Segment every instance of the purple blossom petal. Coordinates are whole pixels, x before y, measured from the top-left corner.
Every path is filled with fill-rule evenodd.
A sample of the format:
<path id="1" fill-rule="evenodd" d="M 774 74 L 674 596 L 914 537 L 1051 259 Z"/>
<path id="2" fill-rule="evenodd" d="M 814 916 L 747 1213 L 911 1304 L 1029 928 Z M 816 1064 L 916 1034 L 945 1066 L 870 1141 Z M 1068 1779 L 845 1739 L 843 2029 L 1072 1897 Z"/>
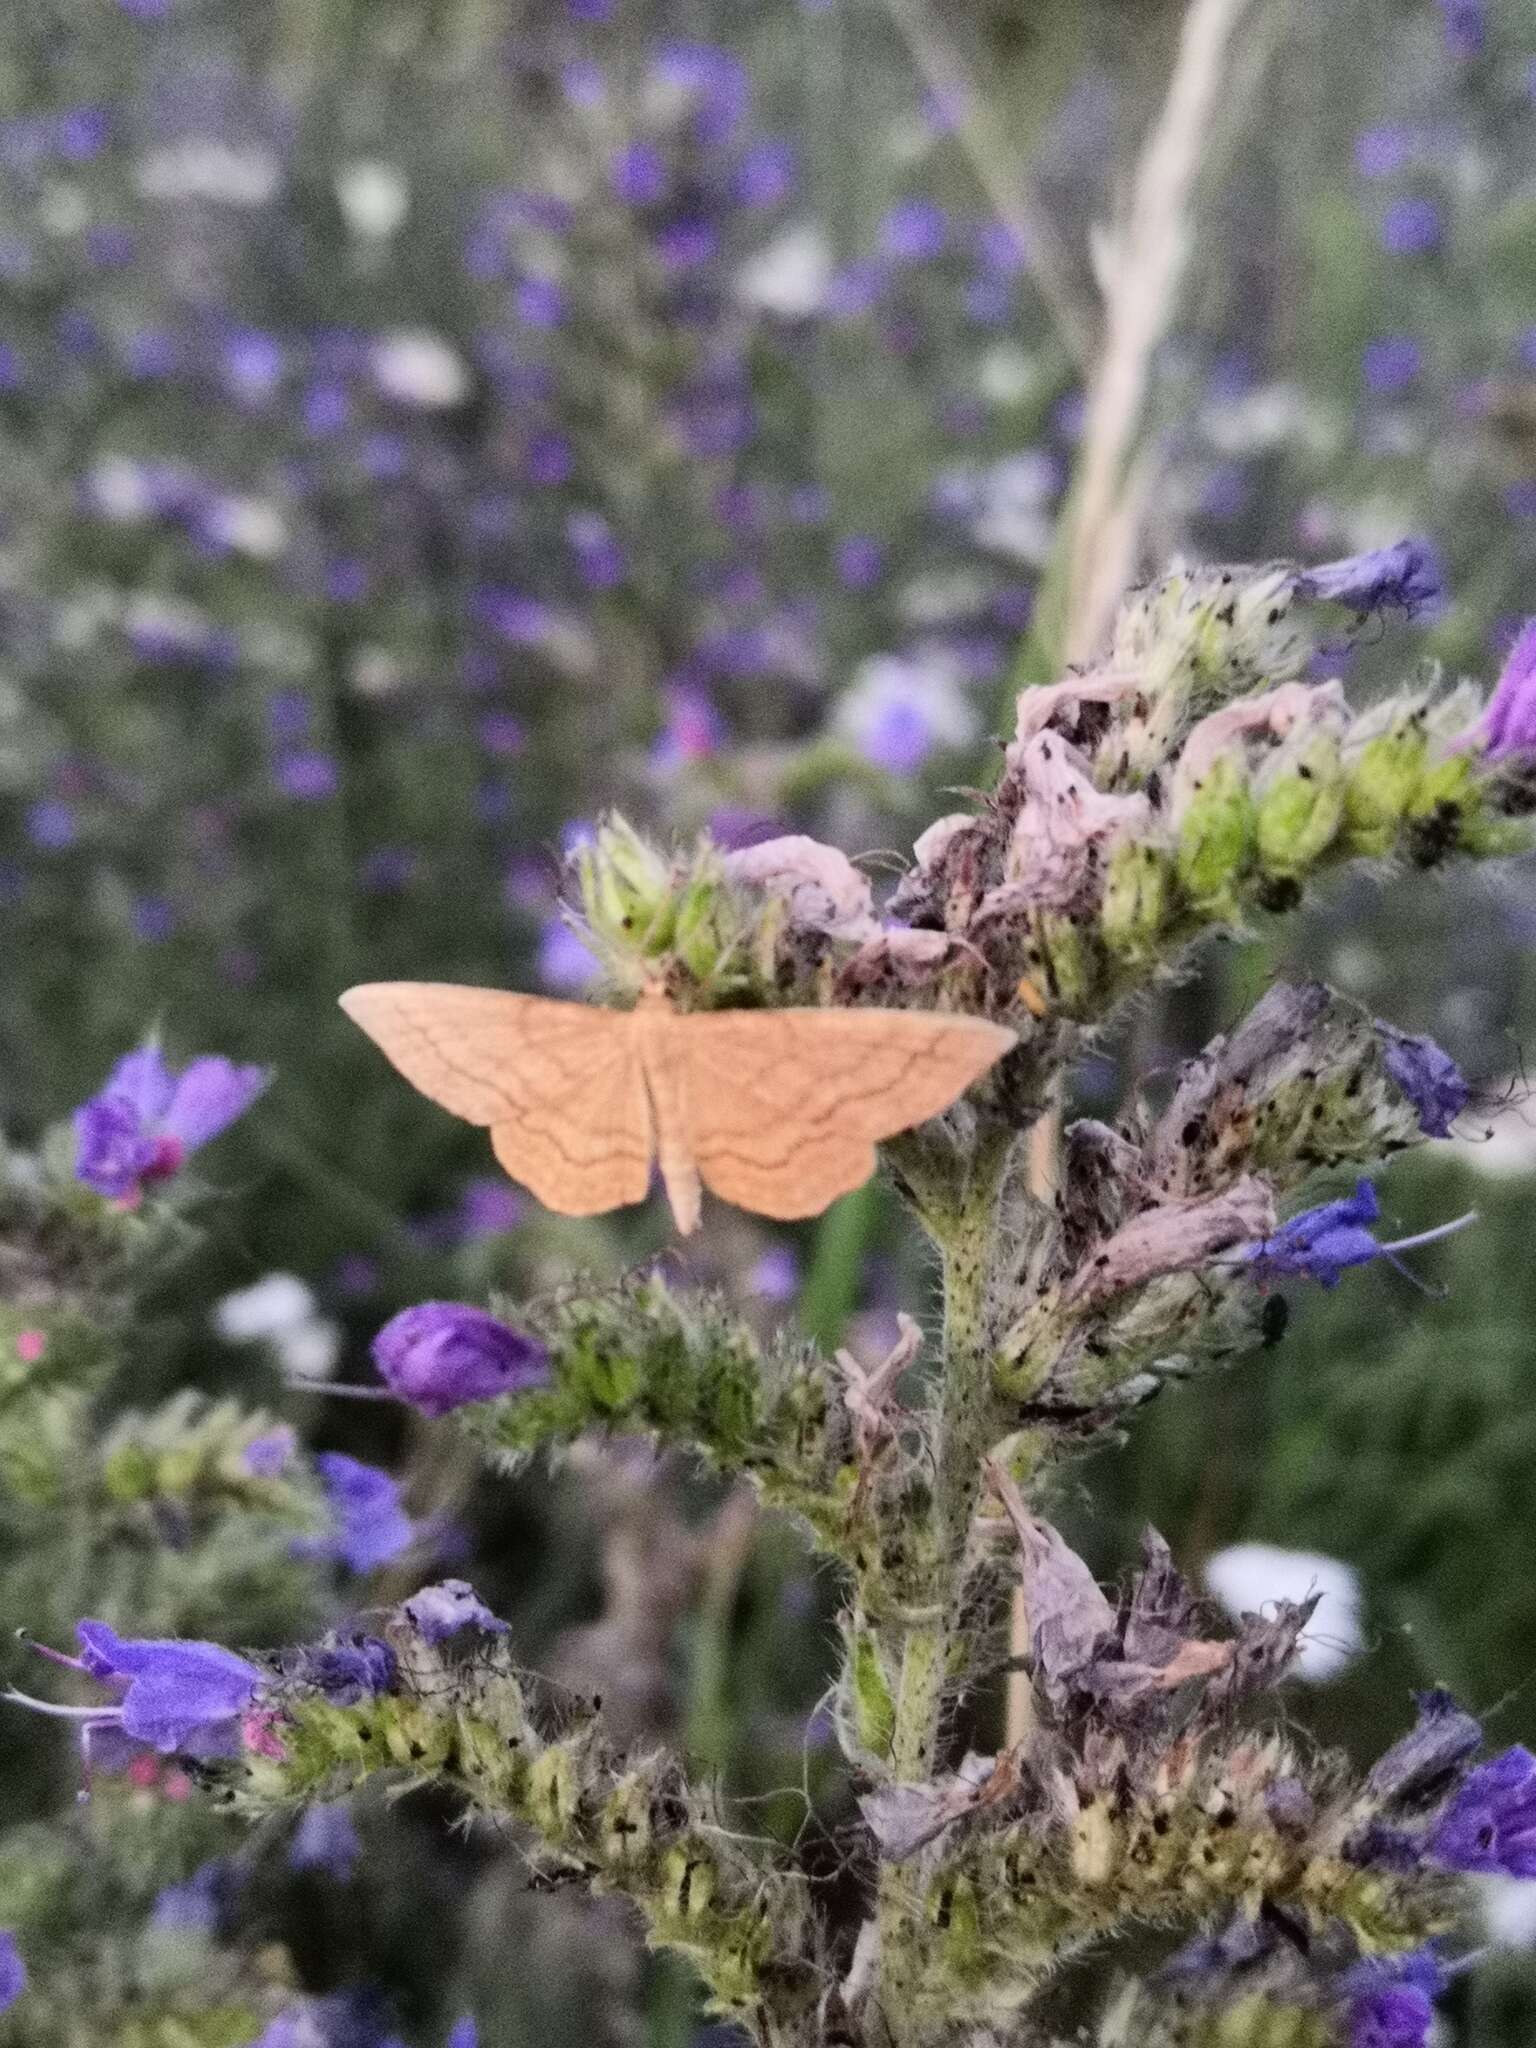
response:
<path id="1" fill-rule="evenodd" d="M 1348 2000 L 1349 2048 L 1425 2048 L 1434 2016 L 1433 2001 L 1446 1988 L 1446 1972 L 1431 1948 L 1394 1958 L 1366 1960 L 1345 1973 L 1342 1987 Z"/>
<path id="2" fill-rule="evenodd" d="M 391 1690 L 398 1674 L 394 1651 L 381 1639 L 358 1635 L 346 1641 L 332 1640 L 305 1648 L 299 1655 L 294 1676 L 319 1691 L 332 1705 L 345 1706 Z"/>
<path id="3" fill-rule="evenodd" d="M 400 1312 L 379 1331 L 370 1349 L 380 1376 L 399 1397 L 430 1417 L 439 1417 L 463 1405 L 544 1385 L 549 1377 L 549 1357 L 543 1346 L 481 1309 L 455 1303 L 429 1302 Z"/>
<path id="4" fill-rule="evenodd" d="M 21 1997 L 27 1986 L 27 1971 L 19 1951 L 14 1933 L 8 1929 L 0 1928 L 0 2012 L 5 2011 Z"/>
<path id="5" fill-rule="evenodd" d="M 1363 614 L 1393 605 L 1412 612 L 1440 595 L 1440 576 L 1434 552 L 1428 541 L 1407 538 L 1389 546 L 1298 573 L 1294 586 L 1297 597 L 1343 604 Z"/>
<path id="6" fill-rule="evenodd" d="M 479 1598 L 470 1583 L 459 1579 L 451 1579 L 423 1588 L 404 1602 L 404 1611 L 421 1636 L 429 1643 L 437 1644 L 450 1638 L 466 1627 L 472 1627 L 487 1633 L 506 1633 L 509 1625 L 494 1615 Z"/>
<path id="7" fill-rule="evenodd" d="M 1526 621 L 1509 652 L 1492 697 L 1476 730 L 1485 750 L 1492 759 L 1513 753 L 1536 751 L 1536 617 Z"/>
<path id="8" fill-rule="evenodd" d="M 415 1527 L 401 1503 L 398 1482 L 388 1473 L 338 1452 L 322 1453 L 316 1460 L 333 1518 L 332 1532 L 321 1547 L 356 1572 L 366 1572 L 398 1556 L 414 1539 Z"/>
<path id="9" fill-rule="evenodd" d="M 123 1056 L 113 1068 L 102 1090 L 103 1095 L 127 1100 L 145 1126 L 153 1125 L 163 1116 L 173 1097 L 176 1083 L 158 1048 L 151 1044 Z"/>
<path id="10" fill-rule="evenodd" d="M 1434 1860 L 1455 1871 L 1536 1878 L 1536 1756 L 1520 1745 L 1472 1770 L 1445 1809 L 1430 1840 L 1429 1853 Z"/>
<path id="11" fill-rule="evenodd" d="M 144 1130 L 139 1116 L 127 1099 L 100 1095 L 77 1107 L 73 1118 L 76 1141 L 75 1177 L 109 1200 L 129 1200 L 138 1192 L 143 1177 L 156 1159 L 157 1141 Z"/>
<path id="12" fill-rule="evenodd" d="M 251 1702 L 263 1678 L 258 1668 L 221 1646 L 201 1641 L 122 1639 L 105 1624 L 84 1620 L 77 1629 L 91 1674 L 112 1685 L 127 1681 L 117 1718 L 125 1735 L 167 1754 L 200 1742 L 205 1749 L 225 1736 Z"/>
<path id="13" fill-rule="evenodd" d="M 222 1056 L 212 1055 L 192 1061 L 176 1082 L 174 1095 L 163 1117 L 162 1132 L 180 1142 L 189 1152 L 205 1144 L 239 1118 L 270 1082 L 271 1070 L 253 1065 L 238 1066 Z"/>
<path id="14" fill-rule="evenodd" d="M 362 1853 L 362 1846 L 348 1803 L 344 1800 L 313 1805 L 306 1809 L 289 1845 L 288 1861 L 294 1870 L 322 1870 L 339 1884 L 349 1880 Z"/>
<path id="15" fill-rule="evenodd" d="M 1432 1038 L 1403 1033 L 1377 1020 L 1376 1028 L 1382 1049 L 1382 1058 L 1388 1074 L 1417 1112 L 1423 1134 L 1433 1137 L 1447 1137 L 1456 1118 L 1466 1107 L 1471 1092 L 1455 1061 Z"/>

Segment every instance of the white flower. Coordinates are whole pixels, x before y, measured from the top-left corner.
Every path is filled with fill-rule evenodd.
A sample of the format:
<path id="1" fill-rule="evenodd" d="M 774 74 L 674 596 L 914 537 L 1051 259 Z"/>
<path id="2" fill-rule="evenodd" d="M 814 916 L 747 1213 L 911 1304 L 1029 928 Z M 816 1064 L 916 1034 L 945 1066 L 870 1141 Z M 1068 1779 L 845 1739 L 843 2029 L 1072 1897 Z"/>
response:
<path id="1" fill-rule="evenodd" d="M 1051 456 L 1037 451 L 1011 456 L 987 469 L 978 480 L 978 506 L 970 527 L 977 544 L 1025 565 L 1040 567 L 1049 559 L 1054 539 L 1055 519 L 1052 503 L 1059 479 Z"/>
<path id="2" fill-rule="evenodd" d="M 1034 360 L 1015 344 L 1002 342 L 989 349 L 978 363 L 977 387 L 981 397 L 990 403 L 1001 406 L 1019 405 L 1033 395 L 1039 382 L 1039 370 Z"/>
<path id="3" fill-rule="evenodd" d="M 226 495 L 215 500 L 204 512 L 203 522 L 210 538 L 233 551 L 260 560 L 269 560 L 281 553 L 289 538 L 286 523 L 276 507 L 264 500 Z"/>
<path id="4" fill-rule="evenodd" d="M 381 391 L 398 402 L 435 410 L 461 403 L 472 389 L 469 371 L 462 358 L 445 340 L 427 330 L 399 330 L 379 340 L 372 352 L 372 374 Z"/>
<path id="5" fill-rule="evenodd" d="M 250 1342 L 283 1336 L 313 1318 L 317 1308 L 312 1290 L 295 1275 L 275 1270 L 246 1288 L 228 1294 L 215 1305 L 212 1321 L 218 1334 L 230 1342 Z"/>
<path id="6" fill-rule="evenodd" d="M 149 473 L 143 465 L 125 457 L 108 456 L 86 473 L 84 488 L 92 509 L 103 517 L 118 522 L 129 523 L 147 519 L 154 511 L 154 498 Z"/>
<path id="7" fill-rule="evenodd" d="M 789 319 L 810 317 L 821 308 L 833 273 L 832 251 L 820 227 L 807 223 L 790 227 L 743 264 L 737 274 L 737 292 L 745 302 L 765 312 Z"/>
<path id="8" fill-rule="evenodd" d="M 338 202 L 348 227 L 361 238 L 375 240 L 387 239 L 401 226 L 410 205 L 408 181 L 395 166 L 376 160 L 359 160 L 343 167 L 336 175 L 334 183 Z"/>
<path id="9" fill-rule="evenodd" d="M 316 1317 L 298 1326 L 283 1336 L 271 1341 L 281 1367 L 287 1377 L 322 1381 L 332 1374 L 340 1354 L 341 1334 L 339 1327 L 329 1319 Z"/>
<path id="10" fill-rule="evenodd" d="M 144 157 L 139 167 L 137 181 L 141 192 L 149 198 L 177 200 L 195 198 L 237 206 L 259 206 L 269 200 L 280 186 L 281 165 L 277 155 L 258 146 L 240 148 L 206 136 L 190 137 Z"/>
<path id="11" fill-rule="evenodd" d="M 1536 1884 L 1524 1879 L 1494 1876 L 1475 1881 L 1482 1918 L 1489 1939 L 1495 1946 L 1518 1949 L 1536 1947 Z"/>
<path id="12" fill-rule="evenodd" d="M 1525 1108 L 1523 1083 L 1516 1081 L 1493 1085 L 1491 1092 L 1497 1097 L 1508 1097 L 1507 1105 L 1480 1119 L 1465 1133 L 1455 1130 L 1450 1141 L 1460 1162 L 1492 1179 L 1516 1179 L 1536 1173 L 1536 1126 Z"/>
<path id="13" fill-rule="evenodd" d="M 340 1353 L 341 1333 L 336 1324 L 318 1315 L 312 1290 L 295 1275 L 274 1271 L 245 1289 L 227 1295 L 216 1304 L 212 1318 L 215 1331 L 227 1341 L 237 1343 L 261 1342 L 270 1346 L 286 1376 L 319 1380 L 331 1375 Z"/>
<path id="14" fill-rule="evenodd" d="M 838 705 L 834 727 L 868 759 L 897 775 L 916 772 L 933 748 L 965 746 L 975 735 L 975 717 L 964 695 L 962 672 L 953 657 L 940 648 L 921 647 L 912 655 L 876 655 L 864 661 Z"/>
<path id="15" fill-rule="evenodd" d="M 1348 1565 L 1325 1554 L 1290 1550 L 1259 1541 L 1230 1546 L 1208 1559 L 1204 1574 L 1208 1587 L 1234 1620 L 1245 1613 L 1258 1613 L 1275 1601 L 1302 1602 L 1316 1593 L 1322 1596 L 1300 1645 L 1295 1671 L 1303 1678 L 1318 1681 L 1337 1675 L 1362 1648 L 1361 1591 L 1357 1573 Z"/>

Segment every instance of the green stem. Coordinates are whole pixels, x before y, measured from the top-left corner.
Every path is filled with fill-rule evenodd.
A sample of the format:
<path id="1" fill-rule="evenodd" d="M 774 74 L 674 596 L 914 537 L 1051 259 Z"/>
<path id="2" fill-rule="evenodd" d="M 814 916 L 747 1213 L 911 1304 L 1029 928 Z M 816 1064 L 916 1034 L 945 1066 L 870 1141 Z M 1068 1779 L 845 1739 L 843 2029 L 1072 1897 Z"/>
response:
<path id="1" fill-rule="evenodd" d="M 936 1456 L 935 1531 L 946 1566 L 952 1571 L 963 1553 L 980 1488 L 980 1462 L 1003 1428 L 992 1386 L 995 1338 L 987 1308 L 999 1204 L 1014 1142 L 1014 1132 L 999 1130 L 981 1134 L 962 1200 L 956 1209 L 953 1226 L 940 1244 L 943 1266 L 944 1338 Z M 952 1587 L 945 1586 L 941 1596 L 947 1601 Z"/>

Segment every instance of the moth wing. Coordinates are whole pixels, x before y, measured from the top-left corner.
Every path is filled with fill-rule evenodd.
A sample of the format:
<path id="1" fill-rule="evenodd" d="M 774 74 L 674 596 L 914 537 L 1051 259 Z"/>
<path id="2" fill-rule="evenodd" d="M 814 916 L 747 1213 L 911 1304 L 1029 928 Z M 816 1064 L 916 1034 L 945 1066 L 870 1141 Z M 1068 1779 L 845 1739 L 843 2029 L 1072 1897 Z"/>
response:
<path id="1" fill-rule="evenodd" d="M 874 1172 L 874 1143 L 929 1118 L 949 1105 L 1016 1042 L 1013 1032 L 984 1020 L 944 1014 L 867 1009 L 796 1009 L 774 1012 L 725 1012 L 675 1018 L 669 1040 L 683 1072 L 692 1151 L 705 1186 L 724 1199 L 763 1215 L 785 1220 L 817 1214 Z"/>
<path id="2" fill-rule="evenodd" d="M 341 1006 L 420 1092 L 457 1116 L 490 1129 L 498 1163 L 551 1209 L 570 1215 L 589 1215 L 645 1199 L 653 1146 L 649 1106 L 629 1014 L 509 992 L 427 983 L 381 983 L 354 987 L 340 998 Z"/>

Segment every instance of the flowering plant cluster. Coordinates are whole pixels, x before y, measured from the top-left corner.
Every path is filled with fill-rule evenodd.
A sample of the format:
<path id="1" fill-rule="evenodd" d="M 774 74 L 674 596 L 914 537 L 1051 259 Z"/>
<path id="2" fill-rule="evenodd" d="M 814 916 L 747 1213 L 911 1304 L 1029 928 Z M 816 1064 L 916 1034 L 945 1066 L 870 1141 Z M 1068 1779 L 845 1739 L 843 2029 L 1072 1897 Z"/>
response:
<path id="1" fill-rule="evenodd" d="M 1330 867 L 1360 856 L 1422 869 L 1519 850 L 1536 793 L 1531 637 L 1519 641 L 1490 700 L 1429 677 L 1361 712 L 1311 662 L 1330 607 L 1376 612 L 1411 589 L 1421 558 L 1407 545 L 1317 570 L 1178 567 L 1126 599 L 1100 662 L 1024 693 L 994 790 L 926 828 L 886 906 L 843 854 L 804 836 L 665 854 L 615 818 L 572 861 L 582 934 L 619 1002 L 661 979 L 677 1007 L 864 1005 L 984 1014 L 1013 1028 L 1016 1046 L 952 1111 L 886 1143 L 885 1167 L 939 1259 L 943 1323 L 930 1341 L 914 1322 L 880 1365 L 762 1335 L 727 1303 L 651 1272 L 487 1308 L 436 1300 L 398 1312 L 373 1340 L 381 1389 L 502 1467 L 602 1432 L 650 1438 L 743 1481 L 824 1560 L 841 1590 L 830 1731 L 855 1796 L 838 1889 L 820 1887 L 793 1844 L 753 1834 L 691 1756 L 623 1739 L 597 1698 L 556 1689 L 518 1659 L 516 1633 L 464 1578 L 430 1576 L 432 1532 L 411 1520 L 388 1473 L 335 1450 L 310 1460 L 271 1416 L 178 1406 L 140 1420 L 89 1470 L 66 1442 L 30 1475 L 33 1514 L 99 1514 L 105 1498 L 179 1516 L 192 1574 L 158 1630 L 124 1583 L 105 1601 L 102 1557 L 38 1608 L 37 1648 L 62 1678 L 10 1690 L 12 1707 L 76 1722 L 90 1787 L 175 1772 L 194 1805 L 265 1824 L 303 1812 L 291 1853 L 300 1870 L 351 1872 L 357 1854 L 347 1803 L 380 1777 L 515 1831 L 544 1878 L 626 1898 L 648 1942 L 691 1966 L 710 2012 L 768 2048 L 1055 2044 L 1052 1999 L 1064 1974 L 1150 1927 L 1180 1944 L 1095 2002 L 1099 2041 L 1426 2048 L 1436 2000 L 1465 1955 L 1465 1876 L 1536 1877 L 1536 1758 L 1520 1746 L 1487 1755 L 1481 1725 L 1443 1690 L 1421 1696 L 1416 1726 L 1362 1775 L 1242 1707 L 1284 1679 L 1313 1616 L 1315 1598 L 1216 1625 L 1151 1530 L 1138 1575 L 1111 1598 L 1047 1516 L 1067 1472 L 1171 1381 L 1276 1340 L 1290 1283 L 1334 1285 L 1377 1258 L 1422 1281 L 1456 1220 L 1384 1241 L 1372 1172 L 1387 1156 L 1451 1128 L 1471 1094 L 1448 1056 L 1318 983 L 1280 983 L 1178 1073 L 1162 1107 L 1137 1093 L 1108 1121 L 1071 1122 L 1049 1197 L 1022 1170 L 1061 1074 L 1131 998 L 1174 971 L 1203 934 L 1291 911 Z M 36 1304 L 13 1339 L 7 1411 L 36 1409 L 103 1369 L 78 1330 L 80 1270 L 94 1248 L 162 1229 L 181 1151 L 247 1110 L 264 1077 L 206 1059 L 174 1078 L 150 1049 L 128 1058 L 77 1116 L 68 1176 L 14 1187 L 11 1221 Z M 419 1588 L 265 1649 L 225 1647 L 185 1623 L 215 1608 L 234 1516 L 280 1540 L 294 1620 L 326 1570 L 416 1569 Z M 214 2020 L 168 2006 L 193 2039 L 279 2044 L 392 2039 L 385 2008 L 285 1995 L 236 1949 Z M 1015 1589 L 1028 1710 L 1001 1741 L 982 1688 L 1002 1664 Z M 49 2001 L 23 1925 L 5 1939 L 1 1984 L 17 2016 Z M 235 1926 L 207 1871 L 155 1913 Z M 474 2017 L 451 2015 L 455 2048 L 476 2037 Z"/>

